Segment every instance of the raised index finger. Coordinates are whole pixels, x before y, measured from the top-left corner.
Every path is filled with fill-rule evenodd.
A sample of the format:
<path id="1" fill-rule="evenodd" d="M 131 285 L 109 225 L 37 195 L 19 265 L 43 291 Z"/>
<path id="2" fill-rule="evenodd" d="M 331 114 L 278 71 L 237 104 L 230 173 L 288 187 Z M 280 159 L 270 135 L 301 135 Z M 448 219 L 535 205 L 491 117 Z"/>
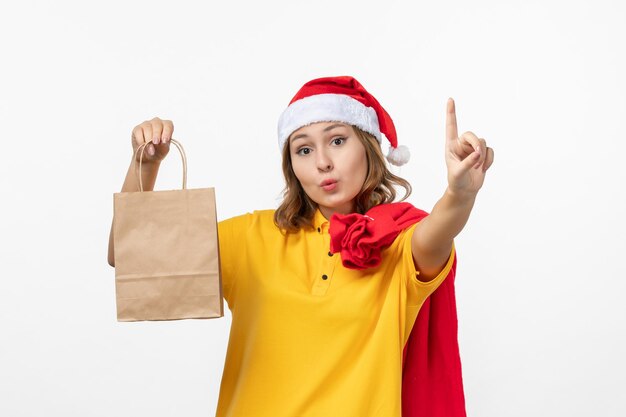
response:
<path id="1" fill-rule="evenodd" d="M 456 140 L 458 137 L 457 125 L 454 100 L 450 97 L 447 101 L 446 122 L 446 136 L 447 140 Z"/>

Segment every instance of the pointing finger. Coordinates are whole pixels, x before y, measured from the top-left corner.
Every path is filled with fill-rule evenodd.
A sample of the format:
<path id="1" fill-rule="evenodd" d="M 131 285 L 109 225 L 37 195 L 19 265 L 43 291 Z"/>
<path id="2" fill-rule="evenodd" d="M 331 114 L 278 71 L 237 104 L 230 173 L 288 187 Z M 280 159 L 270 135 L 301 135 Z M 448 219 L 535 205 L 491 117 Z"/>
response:
<path id="1" fill-rule="evenodd" d="M 458 136 L 457 127 L 456 115 L 455 110 L 455 104 L 453 99 L 450 97 L 447 101 L 446 122 L 446 136 L 447 140 L 456 140 Z"/>

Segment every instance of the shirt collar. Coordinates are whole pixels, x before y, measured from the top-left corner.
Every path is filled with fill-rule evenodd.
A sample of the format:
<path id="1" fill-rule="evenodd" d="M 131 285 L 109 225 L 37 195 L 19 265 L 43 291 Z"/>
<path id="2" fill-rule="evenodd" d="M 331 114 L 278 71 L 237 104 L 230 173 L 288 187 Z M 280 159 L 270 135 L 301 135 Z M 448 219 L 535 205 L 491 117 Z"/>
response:
<path id="1" fill-rule="evenodd" d="M 326 219 L 318 208 L 315 212 L 313 220 L 313 224 L 316 232 L 322 232 L 326 233 L 328 231 L 329 225 L 329 220 Z"/>

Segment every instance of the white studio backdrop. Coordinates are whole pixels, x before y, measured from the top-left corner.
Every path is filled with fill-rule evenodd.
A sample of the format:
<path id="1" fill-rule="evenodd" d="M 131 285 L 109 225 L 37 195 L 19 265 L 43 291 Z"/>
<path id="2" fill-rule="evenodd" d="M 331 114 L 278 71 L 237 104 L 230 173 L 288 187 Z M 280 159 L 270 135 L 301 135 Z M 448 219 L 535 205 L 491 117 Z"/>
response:
<path id="1" fill-rule="evenodd" d="M 623 252 L 626 221 L 623 122 L 626 113 L 625 6 L 619 1 L 342 1 L 192 2 L 136 1 L 84 2 L 63 0 L 4 2 L 0 5 L 0 125 L 2 129 L 0 247 L 2 269 L 0 283 L 0 416 L 214 416 L 230 324 L 230 313 L 218 320 L 136 323 L 116 323 L 113 270 L 105 261 L 115 193 L 120 190 L 131 156 L 130 133 L 134 126 L 155 116 L 175 121 L 175 137 L 183 143 L 189 159 L 189 188 L 216 187 L 219 219 L 258 209 L 277 207 L 283 185 L 275 130 L 278 116 L 301 85 L 314 77 L 352 74 L 383 103 L 396 122 L 400 142 L 412 149 L 412 162 L 396 171 L 415 187 L 410 202 L 429 211 L 446 188 L 446 174 L 443 154 L 445 103 L 449 96 L 455 98 L 460 132 L 471 130 L 495 148 L 495 160 L 468 224 L 456 242 L 459 258 L 457 289 L 460 341 L 468 415 L 486 417 L 519 416 L 626 416 L 626 404 L 619 399 L 626 386 L 624 280 Z M 174 151 L 163 164 L 155 189 L 179 188 L 182 164 Z"/>

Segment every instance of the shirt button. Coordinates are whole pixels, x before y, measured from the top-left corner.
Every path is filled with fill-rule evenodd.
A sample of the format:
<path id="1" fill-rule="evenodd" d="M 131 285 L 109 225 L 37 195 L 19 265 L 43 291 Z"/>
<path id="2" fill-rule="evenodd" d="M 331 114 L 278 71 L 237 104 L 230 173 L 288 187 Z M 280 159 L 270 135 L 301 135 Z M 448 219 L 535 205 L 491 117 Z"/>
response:
<path id="1" fill-rule="evenodd" d="M 329 251 L 328 254 L 329 257 L 332 257 L 333 255 L 333 253 Z"/>
<path id="2" fill-rule="evenodd" d="M 322 279 L 324 280 L 328 280 L 326 279 L 328 278 L 326 274 L 324 274 L 323 276 L 322 274 Z"/>
<path id="3" fill-rule="evenodd" d="M 318 233 L 321 233 L 321 229 L 319 226 L 317 229 Z"/>

